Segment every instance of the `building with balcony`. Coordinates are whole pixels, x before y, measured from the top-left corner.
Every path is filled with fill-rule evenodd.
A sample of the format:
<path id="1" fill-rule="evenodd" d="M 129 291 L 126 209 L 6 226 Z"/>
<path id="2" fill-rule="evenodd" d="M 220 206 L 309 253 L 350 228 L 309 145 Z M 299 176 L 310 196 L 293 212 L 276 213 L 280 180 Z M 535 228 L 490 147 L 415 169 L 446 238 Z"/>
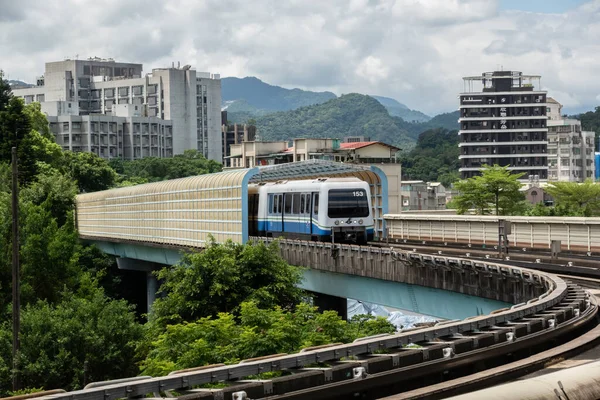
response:
<path id="1" fill-rule="evenodd" d="M 548 179 L 547 129 L 547 115 L 546 92 L 540 89 L 540 75 L 526 75 L 516 71 L 497 71 L 484 73 L 480 76 L 463 77 L 465 89 L 460 95 L 460 104 L 459 133 L 461 137 L 459 158 L 461 163 L 460 172 L 463 179 L 477 175 L 484 165 L 495 165 L 506 166 L 515 173 L 524 173 L 522 180 L 528 180 L 530 176 L 535 176 L 539 181 Z"/>
<path id="2" fill-rule="evenodd" d="M 582 131 L 580 121 L 572 119 L 567 119 L 562 116 L 562 105 L 549 96 L 547 100 L 548 150 L 548 181 L 561 181 L 582 182 L 587 179 L 595 179 L 595 167 L 594 144 L 595 133 L 591 131 Z"/>
<path id="3" fill-rule="evenodd" d="M 142 64 L 123 63 L 108 59 L 91 58 L 86 60 L 70 60 L 46 63 L 44 75 L 37 79 L 37 86 L 12 90 L 14 95 L 23 98 L 27 104 L 34 101 L 40 102 L 48 118 L 57 117 L 63 122 L 70 117 L 75 125 L 82 121 L 81 117 L 94 116 L 89 121 L 112 123 L 115 117 L 135 118 L 152 132 L 152 126 L 168 127 L 171 132 L 169 140 L 165 137 L 165 151 L 158 149 L 139 150 L 140 157 L 147 153 L 166 157 L 182 153 L 188 149 L 197 149 L 208 158 L 222 162 L 221 109 L 221 83 L 219 74 L 197 72 L 188 65 L 154 69 L 151 73 L 143 74 Z M 102 155 L 99 147 L 97 154 L 109 158 L 115 153 L 117 157 L 138 158 L 134 146 L 129 153 L 124 150 L 128 139 L 124 135 L 122 152 L 110 151 Z M 64 140 L 57 138 L 64 148 L 75 151 L 86 146 L 73 146 L 75 139 Z M 145 142 L 145 138 L 140 136 L 137 140 L 131 140 L 132 146 L 135 141 Z M 91 143 L 85 151 L 95 151 Z M 135 137 L 135 124 L 130 126 Z M 130 106 L 126 112 L 121 106 Z M 140 128 L 140 133 L 144 133 L 144 128 Z M 59 131 L 64 135 L 64 129 Z"/>
<path id="4" fill-rule="evenodd" d="M 327 160 L 348 163 L 354 163 L 374 165 L 385 173 L 388 183 L 388 213 L 397 213 L 402 210 L 400 193 L 401 179 L 401 169 L 400 160 L 396 158 L 396 154 L 400 149 L 382 142 L 373 141 L 359 142 L 352 138 L 343 142 L 339 139 L 324 139 L 303 138 L 290 141 L 274 141 L 270 142 L 250 141 L 244 141 L 230 146 L 230 154 L 226 163 L 226 168 L 251 168 L 256 166 L 273 165 L 313 159 Z"/>

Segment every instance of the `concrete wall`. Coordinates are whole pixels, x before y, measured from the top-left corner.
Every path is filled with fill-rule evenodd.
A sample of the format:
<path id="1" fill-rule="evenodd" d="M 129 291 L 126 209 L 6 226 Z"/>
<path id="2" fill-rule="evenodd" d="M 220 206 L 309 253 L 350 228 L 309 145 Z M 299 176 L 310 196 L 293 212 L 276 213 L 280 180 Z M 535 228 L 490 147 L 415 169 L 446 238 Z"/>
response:
<path id="1" fill-rule="evenodd" d="M 288 263 L 313 269 L 342 274 L 354 275 L 439 289 L 515 304 L 525 302 L 544 293 L 546 290 L 541 283 L 523 281 L 522 276 L 511 278 L 512 270 L 508 267 L 496 268 L 495 272 L 489 269 L 476 269 L 469 260 L 465 265 L 458 260 L 450 264 L 445 257 L 423 256 L 413 253 L 392 251 L 388 248 L 363 247 L 351 245 L 334 245 L 326 243 L 280 240 L 281 255 Z"/>

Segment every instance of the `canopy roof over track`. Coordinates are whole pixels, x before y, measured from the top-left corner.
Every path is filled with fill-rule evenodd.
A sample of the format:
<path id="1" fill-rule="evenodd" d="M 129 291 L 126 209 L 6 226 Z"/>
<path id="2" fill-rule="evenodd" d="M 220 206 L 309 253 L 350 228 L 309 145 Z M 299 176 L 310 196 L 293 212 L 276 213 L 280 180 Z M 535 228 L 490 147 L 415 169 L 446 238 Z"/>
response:
<path id="1" fill-rule="evenodd" d="M 81 237 L 117 241 L 138 241 L 189 247 L 203 247 L 210 233 L 219 243 L 230 239 L 237 242 L 248 241 L 248 184 L 253 183 L 316 178 L 321 177 L 343 177 L 354 176 L 370 184 L 377 236 L 383 237 L 384 229 L 383 215 L 387 212 L 387 180 L 385 175 L 378 167 L 356 164 L 348 164 L 319 160 L 309 160 L 299 162 L 241 170 L 229 170 L 219 173 L 203 175 L 84 194 L 77 196 L 77 225 Z"/>

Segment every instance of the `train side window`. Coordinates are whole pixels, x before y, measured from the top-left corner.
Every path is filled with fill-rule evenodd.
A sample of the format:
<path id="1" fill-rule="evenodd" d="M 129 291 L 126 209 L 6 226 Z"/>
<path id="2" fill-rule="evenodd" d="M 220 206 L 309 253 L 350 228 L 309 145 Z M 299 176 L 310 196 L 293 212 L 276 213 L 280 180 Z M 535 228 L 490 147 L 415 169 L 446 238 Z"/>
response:
<path id="1" fill-rule="evenodd" d="M 305 208 L 304 213 L 306 214 L 310 214 L 310 208 L 311 194 L 306 194 Z"/>
<path id="2" fill-rule="evenodd" d="M 293 196 L 293 207 L 292 205 L 293 214 L 300 214 L 300 200 L 301 196 L 299 193 L 295 193 Z"/>
<path id="3" fill-rule="evenodd" d="M 273 214 L 274 212 L 274 195 L 270 194 L 268 198 L 268 212 L 269 214 Z"/>
<path id="4" fill-rule="evenodd" d="M 289 194 L 285 194 L 284 199 L 285 197 L 284 202 L 285 203 L 284 212 L 286 214 L 291 214 L 292 210 L 292 195 L 290 192 Z"/>
<path id="5" fill-rule="evenodd" d="M 318 215 L 319 207 L 319 195 L 320 194 L 316 193 L 313 198 L 314 202 L 313 206 L 314 214 L 314 215 Z"/>
<path id="6" fill-rule="evenodd" d="M 305 211 L 306 196 L 305 194 L 301 194 L 300 201 L 300 208 L 299 213 L 304 215 Z"/>
<path id="7" fill-rule="evenodd" d="M 277 204 L 278 204 L 277 209 L 277 214 L 281 214 L 283 209 L 283 194 L 280 194 L 276 196 L 278 197 Z"/>

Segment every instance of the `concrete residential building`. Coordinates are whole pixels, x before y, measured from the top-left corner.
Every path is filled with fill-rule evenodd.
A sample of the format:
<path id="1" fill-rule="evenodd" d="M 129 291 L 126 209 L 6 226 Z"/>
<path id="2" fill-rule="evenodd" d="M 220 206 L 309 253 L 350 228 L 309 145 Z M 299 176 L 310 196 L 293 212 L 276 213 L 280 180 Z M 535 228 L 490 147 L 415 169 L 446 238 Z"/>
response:
<path id="1" fill-rule="evenodd" d="M 401 211 L 424 210 L 446 210 L 447 192 L 444 186 L 439 182 L 425 182 L 421 180 L 415 180 L 411 181 L 402 181 L 400 194 L 401 196 Z"/>
<path id="2" fill-rule="evenodd" d="M 562 118 L 562 105 L 550 96 L 547 100 L 548 130 L 548 151 L 549 181 L 563 181 L 582 182 L 586 179 L 594 179 L 595 173 L 594 140 L 596 134 L 592 131 L 582 131 L 580 120 Z"/>
<path id="3" fill-rule="evenodd" d="M 151 73 L 143 75 L 142 64 L 123 63 L 108 59 L 91 58 L 87 60 L 70 60 L 46 63 L 44 76 L 37 79 L 38 86 L 13 90 L 14 96 L 23 97 L 26 103 L 39 101 L 49 117 L 61 117 L 61 123 L 71 119 L 76 124 L 83 120 L 74 117 L 95 116 L 97 121 L 114 122 L 113 117 L 137 118 L 140 124 L 145 117 L 145 124 L 158 124 L 157 119 L 168 122 L 159 123 L 172 128 L 170 144 L 165 140 L 165 149 L 149 149 L 148 154 L 155 153 L 165 157 L 183 153 L 186 149 L 197 149 L 208 158 L 222 162 L 221 111 L 221 83 L 219 74 L 197 72 L 189 66 L 152 69 Z M 138 158 L 135 151 L 125 152 L 126 135 L 129 134 L 132 143 L 136 141 L 131 137 L 136 135 L 136 127 L 130 124 L 128 132 L 117 130 L 117 143 L 123 142 L 123 149 L 103 156 L 109 157 Z M 69 148 L 62 142 L 64 148 L 75 151 L 82 146 L 73 146 L 76 138 L 69 138 Z M 127 110 L 116 106 L 131 105 Z M 140 148 L 139 157 L 146 153 Z M 145 138 L 139 137 L 139 141 L 143 142 Z M 140 134 L 145 130 L 140 127 Z M 61 134 L 68 133 L 61 129 Z M 152 125 L 148 129 L 152 133 Z"/>
<path id="4" fill-rule="evenodd" d="M 525 173 L 522 179 L 528 180 L 530 175 L 537 176 L 537 180 L 546 180 L 548 176 L 546 92 L 539 89 L 540 75 L 526 75 L 516 71 L 485 72 L 481 76 L 463 77 L 465 89 L 460 95 L 460 128 L 459 133 L 461 137 L 459 158 L 461 163 L 460 172 L 463 179 L 477 175 L 484 164 L 506 166 L 514 172 Z"/>
<path id="5" fill-rule="evenodd" d="M 287 141 L 264 142 L 246 141 L 230 146 L 229 168 L 251 168 L 255 166 L 280 164 L 313 159 L 318 159 L 350 163 L 357 163 L 374 165 L 385 173 L 388 183 L 388 213 L 397 213 L 401 211 L 401 199 L 400 195 L 401 177 L 401 166 L 395 155 L 400 149 L 394 146 L 375 141 L 361 142 L 342 142 L 338 139 L 294 139 L 291 144 Z"/>

